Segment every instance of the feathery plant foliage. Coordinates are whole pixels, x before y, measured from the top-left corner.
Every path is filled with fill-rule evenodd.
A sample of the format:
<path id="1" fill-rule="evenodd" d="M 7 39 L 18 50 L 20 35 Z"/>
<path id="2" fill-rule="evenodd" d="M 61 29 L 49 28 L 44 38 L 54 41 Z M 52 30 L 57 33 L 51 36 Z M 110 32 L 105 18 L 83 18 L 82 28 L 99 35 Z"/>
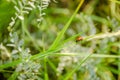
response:
<path id="1" fill-rule="evenodd" d="M 33 38 L 30 35 L 30 34 L 27 29 L 25 25 L 26 16 L 27 16 L 33 11 L 39 11 L 37 12 L 38 18 L 36 20 L 37 24 L 41 22 L 43 18 L 43 16 L 46 14 L 42 11 L 45 10 L 48 6 L 50 1 L 48 0 L 29 0 L 31 1 L 27 0 L 19 0 L 15 1 L 13 0 L 13 1 L 15 5 L 14 7 L 16 11 L 14 17 L 11 17 L 11 21 L 8 27 L 8 31 L 10 31 L 10 43 L 5 46 L 11 47 L 11 49 L 9 52 L 8 50 L 1 42 L 1 68 L 0 68 L 2 71 L 2 68 L 12 67 L 12 66 L 16 65 L 16 67 L 14 67 L 15 70 L 11 76 L 8 80 L 13 80 L 17 79 L 20 80 L 33 79 L 37 79 L 37 80 L 41 78 L 37 76 L 40 76 L 40 74 L 38 74 L 38 73 L 40 69 L 40 65 L 39 61 L 34 61 L 30 60 L 31 56 L 29 48 L 25 48 L 24 45 L 24 39 L 22 40 L 20 40 L 18 35 L 16 34 L 19 34 L 15 32 L 17 32 L 16 28 L 15 24 L 16 26 L 17 21 L 20 21 L 21 23 L 23 36 L 19 36 L 24 38 L 26 33 L 30 38 L 33 42 Z"/>

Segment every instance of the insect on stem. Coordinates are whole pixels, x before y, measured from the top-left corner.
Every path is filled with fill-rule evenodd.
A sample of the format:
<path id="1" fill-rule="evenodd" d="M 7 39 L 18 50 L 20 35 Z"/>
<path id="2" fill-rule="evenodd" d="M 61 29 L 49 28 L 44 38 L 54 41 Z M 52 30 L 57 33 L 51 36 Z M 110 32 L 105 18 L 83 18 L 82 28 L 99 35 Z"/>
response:
<path id="1" fill-rule="evenodd" d="M 76 42 L 82 41 L 83 39 L 83 37 L 82 36 L 78 36 L 77 38 L 76 36 Z"/>

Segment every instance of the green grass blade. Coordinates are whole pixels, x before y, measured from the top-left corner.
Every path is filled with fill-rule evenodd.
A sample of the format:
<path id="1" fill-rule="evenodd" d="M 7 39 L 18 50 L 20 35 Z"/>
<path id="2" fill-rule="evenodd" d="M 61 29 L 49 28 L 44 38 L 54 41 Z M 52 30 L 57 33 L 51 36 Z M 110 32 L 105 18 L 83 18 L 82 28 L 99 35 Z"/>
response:
<path id="1" fill-rule="evenodd" d="M 19 73 L 15 71 L 14 72 L 8 80 L 16 80 L 17 76 Z"/>
<path id="2" fill-rule="evenodd" d="M 48 59 L 47 58 L 48 63 L 53 70 L 53 71 L 57 73 L 58 72 L 56 67 L 53 62 Z"/>
<path id="3" fill-rule="evenodd" d="M 85 0 L 81 0 L 78 6 L 73 14 L 64 27 L 60 32 L 53 43 L 49 49 L 50 50 L 52 50 L 56 48 L 60 42 L 65 32 L 68 28 L 70 24 L 74 18 L 80 8 L 84 1 Z"/>
<path id="4" fill-rule="evenodd" d="M 111 55 L 105 54 L 101 54 L 91 53 L 93 54 L 89 57 L 92 58 L 120 58 L 120 56 L 118 55 Z M 88 53 L 55 53 L 55 56 L 76 56 L 83 57 L 87 57 L 87 54 L 90 54 Z"/>
<path id="5" fill-rule="evenodd" d="M 46 56 L 48 56 L 52 54 L 57 51 L 59 51 L 59 49 L 54 49 L 56 50 L 49 50 L 51 51 L 48 50 L 34 55 L 29 59 L 33 60 L 35 59 L 44 58 Z"/>
<path id="6" fill-rule="evenodd" d="M 62 40 L 62 44 L 63 44 L 72 40 L 74 40 L 75 43 L 77 41 L 75 40 L 77 36 L 79 36 L 83 33 L 81 32 L 77 34 L 72 36 L 72 37 L 69 38 L 63 41 Z"/>
<path id="7" fill-rule="evenodd" d="M 44 57 L 44 80 L 49 80 L 47 68 L 47 57 Z"/>
<path id="8" fill-rule="evenodd" d="M 0 64 L 0 69 L 4 69 L 5 68 L 14 66 L 20 63 L 21 61 L 22 60 L 17 60 L 15 61 L 1 65 Z"/>
<path id="9" fill-rule="evenodd" d="M 37 53 L 39 54 L 33 55 L 30 59 L 32 60 L 41 58 L 39 59 L 41 59 L 45 57 L 46 56 L 48 56 L 57 51 L 59 50 L 57 49 L 55 50 L 48 51 L 41 53 Z M 18 59 L 20 60 L 18 60 L 8 63 L 1 65 L 0 66 L 0 70 L 6 68 L 14 66 L 22 62 L 22 60 Z"/>
<path id="10" fill-rule="evenodd" d="M 88 55 L 86 56 L 88 57 L 86 57 L 82 60 L 80 62 L 73 70 L 68 73 L 66 77 L 65 76 L 63 80 L 68 80 L 78 68 L 80 68 L 83 63 L 92 55 L 90 54 Z"/>

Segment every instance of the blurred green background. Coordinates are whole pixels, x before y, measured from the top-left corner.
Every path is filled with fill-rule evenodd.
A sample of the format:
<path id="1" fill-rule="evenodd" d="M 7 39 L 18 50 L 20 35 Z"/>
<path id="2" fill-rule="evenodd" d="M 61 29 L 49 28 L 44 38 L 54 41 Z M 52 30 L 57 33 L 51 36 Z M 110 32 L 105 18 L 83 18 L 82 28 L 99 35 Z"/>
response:
<path id="1" fill-rule="evenodd" d="M 44 61 L 44 59 L 38 61 L 41 66 L 41 68 L 38 73 L 40 73 L 39 77 L 41 77 L 37 80 L 67 80 L 65 76 L 72 70 L 74 70 L 75 67 L 82 59 L 79 55 L 75 56 L 71 56 L 70 57 L 71 53 L 77 54 L 76 53 L 87 55 L 90 54 L 94 54 L 98 55 L 98 57 L 94 56 L 83 63 L 83 65 L 76 69 L 72 76 L 70 76 L 68 80 L 120 80 L 120 58 L 114 57 L 102 57 L 99 55 L 108 55 L 119 56 L 120 54 L 120 37 L 118 36 L 120 33 L 116 36 L 107 37 L 95 39 L 89 41 L 83 42 L 80 41 L 76 43 L 76 42 L 75 38 L 67 41 L 63 44 L 61 42 L 70 38 L 75 35 L 80 34 L 79 36 L 86 37 L 90 37 L 88 36 L 94 35 L 99 37 L 99 34 L 107 35 L 107 33 L 111 33 L 111 35 L 120 30 L 120 1 L 112 0 L 114 1 L 106 0 L 85 0 L 69 27 L 65 33 L 64 38 L 60 41 L 62 46 L 62 49 L 60 45 L 60 50 L 55 53 L 68 53 L 68 56 L 64 56 L 56 55 L 52 54 L 52 56 L 48 57 Z M 81 0 L 58 0 L 54 1 L 51 0 L 48 7 L 42 12 L 46 14 L 43 16 L 43 20 L 39 23 L 35 20 L 38 18 L 39 12 L 37 9 L 32 9 L 34 10 L 29 11 L 29 14 L 25 14 L 24 17 L 24 22 L 22 22 L 22 20 L 17 19 L 14 26 L 12 27 L 13 31 L 11 32 L 16 32 L 18 35 L 18 41 L 22 39 L 24 40 L 23 48 L 30 48 L 31 53 L 29 54 L 34 55 L 43 52 L 49 49 L 49 48 L 59 33 L 73 14 L 76 8 Z M 14 0 L 0 0 L 0 42 L 6 46 L 9 42 L 10 44 L 11 37 L 10 37 L 8 28 L 11 21 L 11 17 L 15 17 L 15 13 L 17 12 L 14 7 L 19 5 L 14 2 L 18 2 Z M 0 71 L 0 79 L 4 80 L 13 79 L 9 78 L 15 71 L 17 67 L 11 67 Z M 7 51 L 12 53 L 12 52 L 15 48 L 6 47 Z M 7 62 L 0 57 L 1 65 L 2 65 Z M 16 75 L 16 80 L 20 80 Z M 28 80 L 36 80 L 32 78 Z M 2 51 L 0 54 L 2 57 Z M 19 72 L 20 75 L 23 72 Z M 24 79 L 22 80 L 27 80 L 27 79 L 28 78 Z M 12 71 L 12 73 L 10 72 L 8 71 Z"/>

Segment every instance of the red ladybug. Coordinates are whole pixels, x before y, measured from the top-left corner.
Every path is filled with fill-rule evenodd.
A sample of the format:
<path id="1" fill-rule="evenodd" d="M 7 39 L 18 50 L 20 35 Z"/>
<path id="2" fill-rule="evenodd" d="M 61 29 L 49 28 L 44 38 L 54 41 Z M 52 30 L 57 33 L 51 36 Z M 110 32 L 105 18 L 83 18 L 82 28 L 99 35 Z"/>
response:
<path id="1" fill-rule="evenodd" d="M 76 38 L 76 42 L 83 40 L 83 37 L 79 36 L 77 37 Z"/>

